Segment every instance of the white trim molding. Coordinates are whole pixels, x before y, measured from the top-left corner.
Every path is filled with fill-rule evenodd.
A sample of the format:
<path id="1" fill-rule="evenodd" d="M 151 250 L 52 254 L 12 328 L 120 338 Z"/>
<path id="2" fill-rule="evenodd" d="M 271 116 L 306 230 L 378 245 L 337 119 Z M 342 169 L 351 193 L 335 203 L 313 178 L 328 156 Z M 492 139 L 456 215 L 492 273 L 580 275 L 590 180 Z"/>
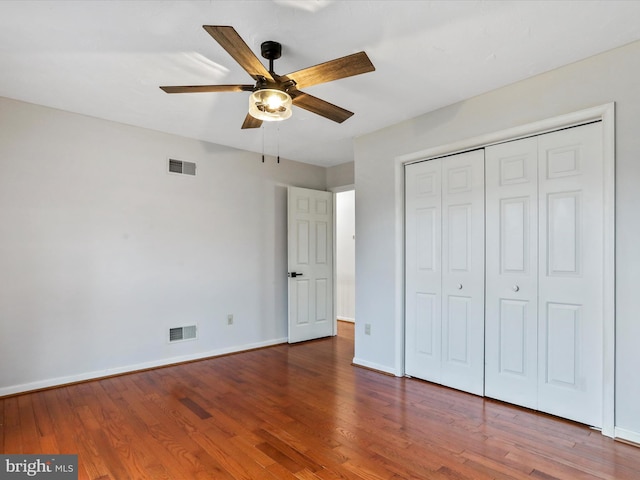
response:
<path id="1" fill-rule="evenodd" d="M 372 370 L 388 374 L 395 376 L 400 377 L 404 375 L 403 371 L 400 371 L 396 369 L 390 368 L 386 365 L 382 365 L 354 357 L 352 361 L 353 365 L 363 367 Z"/>
<path id="2" fill-rule="evenodd" d="M 603 393 L 602 434 L 609 437 L 618 436 L 638 443 L 638 435 L 615 427 L 615 105 L 614 102 L 507 129 L 458 141 L 399 156 L 394 159 L 395 189 L 395 241 L 396 309 L 395 313 L 396 341 L 396 370 L 404 373 L 404 166 L 408 164 L 485 147 L 496 144 L 550 132 L 596 121 L 602 121 L 603 129 L 604 196 L 604 246 L 605 250 L 604 267 L 603 348 Z"/>
<path id="3" fill-rule="evenodd" d="M 220 349 L 158 360 L 95 371 L 85 372 L 80 374 L 46 379 L 44 380 L 0 388 L 0 397 L 15 395 L 87 381 L 163 367 L 189 362 L 211 359 L 220 356 L 248 351 L 287 343 L 287 338 L 277 338 L 270 340 Z"/>
<path id="4" fill-rule="evenodd" d="M 617 427 L 615 427 L 615 438 L 631 442 L 635 444 L 640 445 L 640 433 L 632 431 Z"/>

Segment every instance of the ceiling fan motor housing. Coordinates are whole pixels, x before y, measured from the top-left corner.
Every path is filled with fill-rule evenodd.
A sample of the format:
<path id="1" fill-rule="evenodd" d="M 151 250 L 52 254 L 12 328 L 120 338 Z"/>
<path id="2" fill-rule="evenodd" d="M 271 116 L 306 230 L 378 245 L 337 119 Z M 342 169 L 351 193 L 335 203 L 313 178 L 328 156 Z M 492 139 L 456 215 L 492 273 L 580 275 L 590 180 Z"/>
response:
<path id="1" fill-rule="evenodd" d="M 268 60 L 273 60 L 277 59 L 281 57 L 282 50 L 282 46 L 279 42 L 273 41 L 266 41 L 261 44 L 261 53 L 262 57 Z"/>

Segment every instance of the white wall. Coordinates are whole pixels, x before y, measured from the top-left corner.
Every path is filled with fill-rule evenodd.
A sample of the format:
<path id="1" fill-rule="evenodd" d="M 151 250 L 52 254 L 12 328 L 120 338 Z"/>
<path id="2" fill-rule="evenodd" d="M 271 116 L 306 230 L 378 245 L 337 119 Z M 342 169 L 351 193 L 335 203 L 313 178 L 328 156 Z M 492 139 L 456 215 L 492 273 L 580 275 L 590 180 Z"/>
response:
<path id="1" fill-rule="evenodd" d="M 139 368 L 285 341 L 287 336 L 286 185 L 325 189 L 326 169 L 284 160 L 278 165 L 270 158 L 262 165 L 260 155 L 10 100 L 0 99 L 0 395 Z M 199 329 L 199 340 L 169 345 L 166 340 L 168 327 L 195 323 Z M 167 157 L 198 163 L 196 177 L 168 174 Z M 235 324 L 227 327 L 227 313 L 234 313 Z"/>
<path id="2" fill-rule="evenodd" d="M 354 184 L 354 162 L 348 162 L 346 163 L 326 168 L 326 177 L 327 189 L 331 189 L 337 187 Z"/>
<path id="3" fill-rule="evenodd" d="M 402 269 L 395 260 L 399 254 L 395 239 L 401 226 L 402 206 L 395 196 L 403 188 L 394 168 L 394 157 L 495 132 L 603 104 L 616 101 L 616 401 L 615 418 L 617 434 L 640 442 L 640 376 L 636 373 L 640 360 L 640 325 L 635 291 L 640 283 L 640 223 L 637 218 L 640 207 L 640 134 L 640 41 L 629 45 L 436 111 L 357 139 L 355 143 L 356 219 L 356 310 L 362 326 L 356 329 L 355 354 L 358 363 L 394 373 L 402 373 Z M 364 319 L 371 324 L 371 335 L 364 335 Z"/>
<path id="4" fill-rule="evenodd" d="M 335 194 L 336 210 L 336 282 L 337 286 L 336 311 L 338 319 L 355 321 L 355 193 L 353 189 L 348 191 L 340 192 Z"/>

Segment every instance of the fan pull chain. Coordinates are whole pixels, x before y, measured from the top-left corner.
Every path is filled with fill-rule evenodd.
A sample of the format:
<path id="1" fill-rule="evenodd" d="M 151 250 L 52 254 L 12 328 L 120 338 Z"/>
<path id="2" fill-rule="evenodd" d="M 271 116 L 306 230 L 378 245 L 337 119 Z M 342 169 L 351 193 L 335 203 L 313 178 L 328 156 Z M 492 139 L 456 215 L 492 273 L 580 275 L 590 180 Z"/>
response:
<path id="1" fill-rule="evenodd" d="M 264 125 L 261 127 L 262 131 L 262 148 L 261 159 L 262 163 L 265 163 L 265 127 Z M 280 164 L 280 155 L 279 151 L 280 147 L 279 141 L 280 131 L 278 126 L 276 129 L 276 143 L 277 141 L 276 149 L 276 153 L 277 163 Z"/>

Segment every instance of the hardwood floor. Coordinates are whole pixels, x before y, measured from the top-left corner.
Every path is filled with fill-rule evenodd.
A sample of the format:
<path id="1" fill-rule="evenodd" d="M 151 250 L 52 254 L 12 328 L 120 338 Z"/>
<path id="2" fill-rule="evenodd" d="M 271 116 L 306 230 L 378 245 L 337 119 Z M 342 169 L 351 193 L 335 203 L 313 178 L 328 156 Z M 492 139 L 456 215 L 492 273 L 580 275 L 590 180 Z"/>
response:
<path id="1" fill-rule="evenodd" d="M 412 379 L 396 378 L 350 365 L 353 355 L 353 326 L 340 322 L 340 336 L 291 346 L 286 345 L 0 399 L 0 451 L 4 453 L 78 453 L 80 479 L 294 479 L 299 480 L 504 479 L 640 479 L 640 448 L 616 442 L 584 426 Z"/>

